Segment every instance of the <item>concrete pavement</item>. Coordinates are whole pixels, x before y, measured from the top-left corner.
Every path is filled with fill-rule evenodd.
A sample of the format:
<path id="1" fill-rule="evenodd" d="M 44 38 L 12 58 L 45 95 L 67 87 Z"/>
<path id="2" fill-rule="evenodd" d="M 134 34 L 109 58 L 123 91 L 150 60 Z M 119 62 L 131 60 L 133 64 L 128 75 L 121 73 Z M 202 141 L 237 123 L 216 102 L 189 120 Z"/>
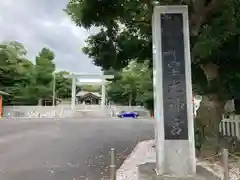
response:
<path id="1" fill-rule="evenodd" d="M 10 120 L 0 121 L 0 180 L 87 180 L 99 180 L 103 178 L 108 179 L 109 172 L 108 166 L 110 161 L 109 150 L 116 147 L 117 155 L 117 166 L 119 167 L 123 161 L 129 154 L 136 145 L 138 137 L 142 140 L 153 139 L 153 120 L 123 119 L 119 120 L 101 119 L 85 119 L 81 120 L 73 119 L 63 119 L 59 120 L 47 119 L 35 119 L 31 121 L 27 120 Z"/>

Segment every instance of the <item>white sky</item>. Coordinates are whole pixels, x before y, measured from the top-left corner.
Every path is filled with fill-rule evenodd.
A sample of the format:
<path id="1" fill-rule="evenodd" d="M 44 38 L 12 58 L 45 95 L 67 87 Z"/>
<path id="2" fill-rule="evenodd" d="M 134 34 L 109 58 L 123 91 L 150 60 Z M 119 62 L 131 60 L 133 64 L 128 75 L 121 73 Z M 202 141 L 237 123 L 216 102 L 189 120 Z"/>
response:
<path id="1" fill-rule="evenodd" d="M 54 51 L 56 56 L 55 61 L 57 70 L 64 70 L 76 73 L 88 73 L 101 74 L 101 69 L 93 65 L 92 60 L 87 57 L 80 49 L 85 46 L 85 39 L 91 34 L 97 32 L 97 29 L 89 31 L 82 28 L 76 27 L 62 9 L 66 7 L 68 0 L 0 0 L 0 41 L 17 41 L 23 44 L 27 50 L 29 59 L 34 62 L 37 54 L 44 46 Z"/>
<path id="2" fill-rule="evenodd" d="M 102 80 L 100 79 L 78 79 L 78 82 L 81 84 L 94 84 L 92 85 L 97 84 L 101 84 Z"/>

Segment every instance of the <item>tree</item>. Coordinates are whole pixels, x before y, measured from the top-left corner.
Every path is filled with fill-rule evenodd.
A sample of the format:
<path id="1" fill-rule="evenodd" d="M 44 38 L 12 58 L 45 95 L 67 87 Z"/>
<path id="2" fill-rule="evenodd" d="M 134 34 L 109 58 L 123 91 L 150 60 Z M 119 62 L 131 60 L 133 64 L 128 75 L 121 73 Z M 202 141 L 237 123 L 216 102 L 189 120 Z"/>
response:
<path id="1" fill-rule="evenodd" d="M 198 116 L 196 120 L 199 121 L 204 130 L 205 135 L 210 143 L 211 144 L 216 143 L 217 145 L 216 149 L 220 149 L 218 142 L 213 142 L 216 136 L 218 141 L 218 133 L 220 121 L 224 112 L 224 107 L 226 100 L 230 97 L 235 96 L 239 90 L 239 83 L 235 83 L 239 80 L 239 59 L 240 55 L 239 50 L 239 38 L 240 32 L 238 28 L 240 24 L 239 8 L 236 7 L 240 5 L 240 1 L 235 0 L 223 1 L 218 12 L 212 15 L 199 30 L 198 37 L 193 41 L 192 50 L 193 62 L 196 67 L 202 71 L 201 74 L 205 77 L 205 81 L 194 81 L 196 85 L 204 82 L 203 96 L 203 100 L 197 114 Z M 200 74 L 193 71 L 193 77 L 194 75 L 196 80 Z"/>
<path id="2" fill-rule="evenodd" d="M 71 96 L 72 80 L 68 78 L 65 78 L 65 75 L 69 75 L 69 72 L 64 71 L 60 71 L 60 72 L 55 73 L 56 80 L 55 84 L 56 82 L 56 96 L 57 98 L 66 99 L 70 98 Z"/>
<path id="3" fill-rule="evenodd" d="M 223 110 L 223 106 L 227 98 L 236 94 L 239 90 L 239 59 L 239 39 L 240 15 L 239 10 L 240 0 L 203 0 L 199 1 L 187 0 L 165 1 L 134 0 L 130 1 L 124 0 L 118 0 L 114 1 L 106 0 L 101 1 L 87 0 L 70 0 L 66 9 L 68 14 L 77 25 L 87 28 L 94 26 L 100 27 L 103 29 L 97 34 L 89 37 L 87 41 L 88 46 L 84 48 L 84 52 L 91 57 L 96 65 L 100 66 L 105 70 L 111 68 L 119 70 L 127 66 L 132 59 L 142 62 L 142 60 L 149 59 L 151 69 L 152 58 L 151 39 L 151 19 L 153 6 L 156 4 L 186 4 L 189 6 L 192 61 L 192 70 L 194 93 L 200 93 L 204 95 L 202 103 L 199 109 L 197 121 L 200 121 L 201 126 L 205 128 L 206 136 L 210 139 L 217 136 L 218 126 Z M 210 114 L 205 110 L 210 108 Z"/>
<path id="4" fill-rule="evenodd" d="M 29 93 L 31 87 L 30 85 L 32 82 L 33 69 L 34 65 L 28 60 L 24 57 L 27 53 L 23 45 L 17 42 L 6 42 L 2 44 L 1 43 L 0 48 L 0 87 L 3 91 L 7 92 L 11 95 L 5 98 L 4 97 L 5 104 L 16 104 L 20 103 L 24 101 L 26 104 L 30 103 L 30 104 L 35 102 L 31 98 L 27 97 Z"/>
<path id="5" fill-rule="evenodd" d="M 143 63 L 138 63 L 135 61 L 131 61 L 128 66 L 124 68 L 121 72 L 121 78 L 115 81 L 108 85 L 107 90 L 110 100 L 115 101 L 113 102 L 129 105 L 127 104 L 136 105 L 144 105 L 150 109 L 152 112 L 153 108 L 153 99 L 152 95 L 153 87 L 151 79 L 152 75 L 152 71 L 148 68 L 148 63 L 147 61 Z"/>
<path id="6" fill-rule="evenodd" d="M 55 65 L 53 62 L 54 57 L 55 57 L 53 52 L 50 50 L 46 48 L 44 48 L 38 53 L 40 54 L 36 57 L 35 74 L 34 73 L 36 88 L 36 95 L 41 98 L 48 98 L 52 96 L 53 77 L 53 73 L 55 69 Z"/>
<path id="7" fill-rule="evenodd" d="M 4 105 L 37 105 L 39 99 L 44 98 L 52 99 L 53 77 L 56 76 L 56 97 L 64 99 L 71 97 L 71 92 L 72 84 L 71 79 L 65 78 L 64 76 L 70 74 L 65 71 L 61 71 L 54 74 L 55 66 L 53 62 L 54 57 L 54 53 L 47 48 L 43 48 L 40 52 L 36 59 L 36 65 L 31 62 L 30 60 L 26 59 L 27 51 L 21 43 L 13 41 L 14 42 L 5 42 L 0 45 L 0 90 L 5 91 L 11 95 L 4 98 Z"/>
<path id="8" fill-rule="evenodd" d="M 126 66 L 131 59 L 143 60 L 152 58 L 151 29 L 151 23 L 153 8 L 154 5 L 160 4 L 187 4 L 192 13 L 191 16 L 192 34 L 197 36 L 203 23 L 216 11 L 218 10 L 221 3 L 221 1 L 215 0 L 209 1 L 177 0 L 166 0 L 162 1 L 158 0 L 154 1 L 146 0 L 134 0 L 130 1 L 124 0 L 118 0 L 114 1 L 106 0 L 101 1 L 89 0 L 70 0 L 65 11 L 66 11 L 71 18 L 76 24 L 76 25 L 88 28 L 95 26 L 102 28 L 100 32 L 94 36 L 90 36 L 88 40 L 87 39 L 88 46 L 84 48 L 84 52 L 93 58 L 96 65 L 100 66 L 104 69 L 111 67 L 118 69 Z"/>
<path id="9" fill-rule="evenodd" d="M 16 41 L 10 41 L 12 42 L 7 42 L 3 44 L 7 45 L 8 49 L 10 49 L 14 51 L 18 57 L 22 57 L 22 58 L 27 55 L 27 51 L 24 46 L 24 45 Z"/>
<path id="10" fill-rule="evenodd" d="M 82 90 L 80 91 L 94 92 L 100 92 L 101 91 L 101 87 L 98 85 L 81 85 L 78 87 Z"/>

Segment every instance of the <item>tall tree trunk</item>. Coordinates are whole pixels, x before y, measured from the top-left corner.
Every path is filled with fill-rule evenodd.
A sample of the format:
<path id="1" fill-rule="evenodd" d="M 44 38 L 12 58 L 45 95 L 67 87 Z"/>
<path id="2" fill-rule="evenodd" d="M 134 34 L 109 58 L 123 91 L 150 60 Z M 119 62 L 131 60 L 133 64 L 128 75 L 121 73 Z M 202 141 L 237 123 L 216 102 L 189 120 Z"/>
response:
<path id="1" fill-rule="evenodd" d="M 201 156 L 210 156 L 218 152 L 220 147 L 219 134 L 219 125 L 222 118 L 222 114 L 224 113 L 224 107 L 225 101 L 223 97 L 221 82 L 220 80 L 218 67 L 216 64 L 210 63 L 206 63 L 208 64 L 201 65 L 201 67 L 205 74 L 208 82 L 208 89 L 206 93 L 203 97 L 198 110 L 196 120 L 203 130 L 204 139 L 202 148 L 201 149 Z"/>

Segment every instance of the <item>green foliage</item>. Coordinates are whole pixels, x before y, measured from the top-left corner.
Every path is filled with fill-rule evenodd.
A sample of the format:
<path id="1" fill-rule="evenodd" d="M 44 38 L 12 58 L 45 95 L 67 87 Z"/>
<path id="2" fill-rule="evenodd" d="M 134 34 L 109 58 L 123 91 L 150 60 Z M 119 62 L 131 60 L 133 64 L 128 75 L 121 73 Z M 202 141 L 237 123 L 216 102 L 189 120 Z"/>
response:
<path id="1" fill-rule="evenodd" d="M 101 66 L 105 69 L 109 69 L 116 61 L 116 54 L 114 51 L 113 43 L 109 40 L 104 30 L 101 30 L 98 34 L 93 37 L 89 37 L 88 41 L 91 46 L 83 48 L 83 52 L 85 52 L 91 58 L 96 58 L 94 62 L 95 62 L 95 65 L 100 66 Z M 116 68 L 119 65 L 121 64 L 119 63 L 113 66 Z M 111 58 L 111 62 L 106 60 L 110 60 Z M 120 68 L 122 67 L 121 65 Z"/>
<path id="2" fill-rule="evenodd" d="M 127 105 L 131 103 L 133 105 L 144 105 L 151 110 L 153 109 L 153 96 L 152 73 L 151 69 L 149 69 L 147 60 L 143 63 L 138 63 L 135 61 L 131 61 L 127 67 L 123 69 L 120 73 L 121 77 L 115 81 L 112 82 L 107 88 L 108 96 L 110 100 L 116 102 L 114 103 L 119 103 Z"/>
<path id="3" fill-rule="evenodd" d="M 80 85 L 79 87 L 81 91 L 94 92 L 101 92 L 101 87 L 98 85 Z"/>
<path id="4" fill-rule="evenodd" d="M 84 48 L 84 52 L 91 57 L 96 65 L 102 67 L 104 71 L 112 68 L 118 71 L 125 67 L 134 59 L 141 63 L 143 59 L 148 59 L 151 67 L 152 58 L 151 27 L 151 20 L 153 4 L 159 4 L 160 1 L 145 1 L 135 0 L 129 1 L 125 0 L 109 2 L 106 0 L 100 1 L 76 0 L 70 0 L 66 10 L 76 25 L 89 28 L 93 26 L 101 27 L 102 29 L 98 34 L 90 36 L 87 41 L 88 46 Z M 207 92 L 208 84 L 206 77 L 199 65 L 211 62 L 219 66 L 223 89 L 228 96 L 235 93 L 239 90 L 237 80 L 238 82 L 239 62 L 239 45 L 232 39 L 239 39 L 240 15 L 239 8 L 240 0 L 229 0 L 222 3 L 218 10 L 212 10 L 212 13 L 201 23 L 198 34 L 192 34 L 191 41 L 192 63 L 192 73 L 194 90 L 198 93 L 203 94 Z M 194 1 L 189 0 L 187 1 L 161 1 L 161 4 L 179 4 L 184 3 L 189 6 L 190 18 L 202 7 L 200 3 L 194 5 Z M 198 26 L 191 21 L 191 30 L 197 29 L 192 25 Z M 203 7 L 212 1 L 208 1 Z"/>
<path id="5" fill-rule="evenodd" d="M 151 3 L 138 0 L 126 1 L 128 0 L 117 0 L 113 1 L 107 0 L 100 1 L 90 0 L 70 0 L 67 6 L 66 11 L 71 18 L 78 26 L 82 26 L 88 28 L 95 26 L 102 28 L 100 32 L 95 35 L 89 37 L 87 41 L 88 46 L 82 49 L 86 54 L 93 59 L 95 65 L 100 66 L 105 70 L 112 68 L 119 70 L 127 66 L 129 62 L 133 59 L 140 61 L 147 59 L 151 59 L 152 55 L 151 48 L 152 48 L 151 39 L 151 28 L 150 24 L 151 20 L 151 11 L 148 10 L 152 8 Z"/>
<path id="6" fill-rule="evenodd" d="M 82 26 L 86 28 L 90 28 L 92 25 L 96 26 L 100 26 L 103 24 L 108 25 L 111 20 L 110 21 L 109 15 L 111 15 L 113 19 L 117 18 L 120 15 L 123 8 L 121 6 L 121 0 L 113 0 L 115 1 L 109 0 L 100 1 L 92 0 L 87 0 L 89 1 L 81 0 L 69 0 L 66 11 L 71 17 L 74 22 L 79 26 Z M 109 14 L 105 13 L 109 11 Z M 94 10 L 94 11 L 91 10 L 95 9 Z"/>
<path id="7" fill-rule="evenodd" d="M 64 71 L 60 71 L 60 72 L 55 73 L 55 79 L 56 83 L 55 81 L 56 87 L 56 97 L 60 98 L 61 99 L 67 99 L 71 97 L 72 80 L 68 78 L 65 78 L 66 75 L 69 75 L 69 72 Z"/>
<path id="8" fill-rule="evenodd" d="M 49 98 L 49 94 L 51 97 L 52 92 L 53 80 L 53 73 L 55 69 L 55 66 L 53 62 L 54 57 L 54 53 L 48 49 L 47 48 L 43 48 L 40 52 L 38 56 L 36 58 L 36 63 L 34 71 L 35 78 L 35 82 L 37 86 L 36 91 L 36 93 L 39 97 L 44 98 Z"/>
<path id="9" fill-rule="evenodd" d="M 226 1 L 223 1 L 222 10 L 217 13 L 211 18 L 202 26 L 201 31 L 199 35 L 195 41 L 192 51 L 192 53 L 194 57 L 194 62 L 197 62 L 203 60 L 208 60 L 208 62 L 211 57 L 218 55 L 220 53 L 223 46 L 225 44 L 234 37 L 238 36 L 240 32 L 240 9 L 238 8 L 240 5 L 240 1 L 238 0 L 230 0 Z M 213 61 L 218 64 L 221 63 L 217 58 L 214 58 L 210 60 Z"/>
<path id="10" fill-rule="evenodd" d="M 124 31 L 120 33 L 114 37 L 114 46 L 112 41 L 108 38 L 107 31 L 101 30 L 98 34 L 89 37 L 87 41 L 88 47 L 84 47 L 83 50 L 89 57 L 93 59 L 95 65 L 100 66 L 105 70 L 112 68 L 116 70 L 120 70 L 128 65 L 128 64 L 132 59 L 136 59 L 138 62 L 142 62 L 143 59 L 148 59 L 152 57 L 151 48 L 151 41 L 145 38 L 139 38 L 138 35 L 132 32 Z"/>
<path id="11" fill-rule="evenodd" d="M 34 64 L 26 58 L 27 52 L 23 45 L 18 42 L 6 42 L 0 45 L 0 90 L 4 91 L 10 94 L 10 96 L 4 96 L 3 100 L 5 105 L 11 104 L 12 105 L 36 105 L 40 98 L 52 98 L 53 78 L 53 73 L 55 69 L 55 66 L 53 62 L 54 57 L 54 53 L 49 50 L 50 49 L 44 48 L 42 49 L 39 54 L 36 58 L 36 64 Z M 68 98 L 71 94 L 71 80 L 63 77 L 68 72 L 57 72 L 56 75 L 56 95 L 61 98 Z"/>
<path id="12" fill-rule="evenodd" d="M 5 103 L 10 103 L 10 104 L 18 101 L 24 96 L 28 94 L 31 88 L 31 87 L 27 86 L 32 83 L 32 78 L 34 65 L 23 57 L 26 53 L 26 51 L 23 46 L 19 43 L 15 42 L 11 42 L 9 43 L 5 43 L 1 45 L 0 46 L 0 86 L 1 90 L 2 90 L 12 95 L 9 97 L 4 98 Z"/>
<path id="13" fill-rule="evenodd" d="M 209 62 L 216 64 L 218 66 L 219 70 L 220 85 L 226 99 L 236 95 L 240 91 L 239 84 L 240 79 L 239 78 L 240 66 L 239 62 L 240 54 L 239 48 L 240 22 L 240 12 L 239 8 L 240 2 L 239 0 L 227 0 L 229 1 L 224 1 L 222 6 L 221 11 L 219 11 L 210 18 L 205 23 L 200 30 L 200 34 L 194 40 L 192 44 L 192 56 L 193 64 L 192 73 L 194 85 L 197 87 L 197 93 L 205 93 L 211 90 L 209 88 L 215 88 L 215 92 L 219 90 L 219 83 L 217 87 L 208 86 L 208 82 L 206 80 L 206 75 L 204 74 L 198 64 L 205 64 Z"/>

